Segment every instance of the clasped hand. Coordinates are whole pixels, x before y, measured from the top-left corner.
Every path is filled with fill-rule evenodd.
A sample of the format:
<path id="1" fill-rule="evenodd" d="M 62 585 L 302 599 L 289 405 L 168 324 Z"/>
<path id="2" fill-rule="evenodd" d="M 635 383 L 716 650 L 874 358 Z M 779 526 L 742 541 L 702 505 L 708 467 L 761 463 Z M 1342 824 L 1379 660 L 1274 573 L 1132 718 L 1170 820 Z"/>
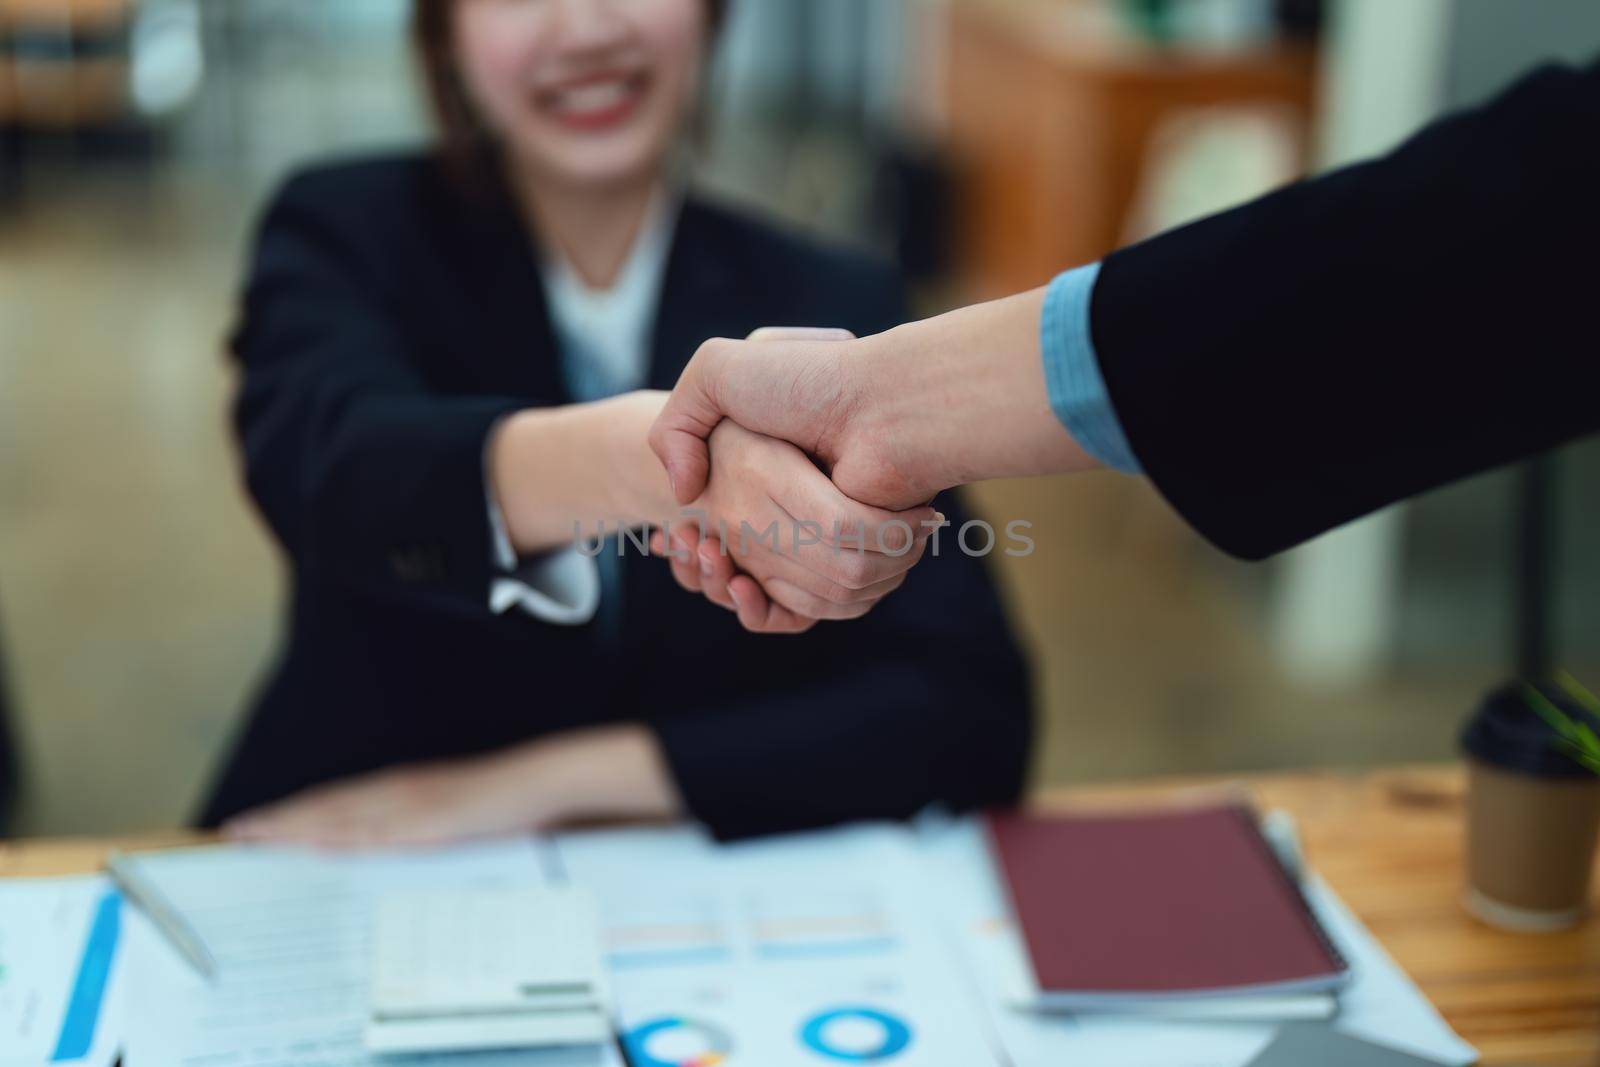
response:
<path id="1" fill-rule="evenodd" d="M 678 502 L 693 501 L 721 476 L 716 438 L 730 424 L 792 444 L 827 473 L 834 491 L 857 507 L 897 510 L 924 505 L 943 489 L 977 480 L 1093 470 L 1100 463 L 1073 438 L 1051 409 L 1045 384 L 1039 333 L 1045 290 L 1038 290 L 966 308 L 858 339 L 843 331 L 762 330 L 743 341 L 716 339 L 704 343 L 686 368 L 649 433 L 650 448 L 665 467 Z M 680 563 L 675 569 L 680 582 L 715 599 L 731 595 L 747 628 L 770 631 L 797 627 L 802 620 L 821 618 L 816 602 L 793 597 L 782 584 L 745 580 L 760 577 L 753 569 L 744 577 L 714 566 L 702 573 Z M 848 575 L 848 556 L 836 554 L 811 560 L 813 575 L 835 585 Z M 921 555 L 921 545 L 902 560 L 897 577 Z"/>
<path id="2" fill-rule="evenodd" d="M 652 550 L 668 559 L 679 584 L 736 613 L 747 630 L 771 633 L 799 633 L 824 620 L 857 619 L 900 585 L 925 550 L 929 535 L 944 519 L 927 505 L 893 512 L 851 500 L 794 444 L 756 433 L 725 419 L 708 436 L 710 471 L 704 487 L 683 510 L 684 520 L 653 534 Z"/>
<path id="3" fill-rule="evenodd" d="M 739 516 L 736 528 L 721 520 L 654 534 L 652 549 L 670 559 L 678 583 L 737 613 L 744 627 L 758 633 L 794 633 L 810 629 L 817 621 L 859 618 L 903 582 L 944 518 L 925 504 L 935 490 L 894 465 L 885 449 L 848 443 L 855 392 L 848 350 L 856 338 L 840 330 L 765 329 L 743 342 L 713 340 L 703 345 L 652 431 L 652 447 L 665 459 L 674 436 L 692 437 L 699 450 L 685 462 L 666 461 L 674 493 L 690 510 L 706 516 Z M 695 388 L 722 384 L 718 363 L 731 358 L 790 359 L 784 374 L 756 386 L 770 392 L 734 399 L 733 409 L 761 411 L 759 434 L 714 411 L 680 410 Z M 766 524 L 776 524 L 777 545 L 759 535 L 771 532 Z M 775 342 L 789 343 L 775 351 L 764 346 Z"/>

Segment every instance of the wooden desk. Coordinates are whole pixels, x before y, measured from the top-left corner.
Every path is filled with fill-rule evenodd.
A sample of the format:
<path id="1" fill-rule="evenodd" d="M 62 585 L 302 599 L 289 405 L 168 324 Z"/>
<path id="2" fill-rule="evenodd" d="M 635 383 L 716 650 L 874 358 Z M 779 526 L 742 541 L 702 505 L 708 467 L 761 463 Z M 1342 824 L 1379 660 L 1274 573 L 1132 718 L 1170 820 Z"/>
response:
<path id="1" fill-rule="evenodd" d="M 1489 929 L 1469 918 L 1458 903 L 1462 880 L 1462 775 L 1457 768 L 1406 768 L 1354 775 L 1315 773 L 1254 776 L 1236 780 L 1250 789 L 1264 807 L 1283 808 L 1295 814 L 1310 862 L 1348 903 L 1464 1038 L 1482 1050 L 1484 1064 L 1540 1064 L 1591 1067 L 1600 1062 L 1600 919 L 1569 932 L 1549 935 L 1513 935 Z M 61 874 L 95 870 L 109 842 L 44 842 L 0 844 L 0 876 Z M 1207 778 L 1079 788 L 1048 793 L 1037 802 L 1046 808 L 1135 803 L 1184 792 L 1218 788 L 1225 780 Z M 195 842 L 193 835 L 167 834 L 122 842 L 123 847 L 158 847 Z"/>

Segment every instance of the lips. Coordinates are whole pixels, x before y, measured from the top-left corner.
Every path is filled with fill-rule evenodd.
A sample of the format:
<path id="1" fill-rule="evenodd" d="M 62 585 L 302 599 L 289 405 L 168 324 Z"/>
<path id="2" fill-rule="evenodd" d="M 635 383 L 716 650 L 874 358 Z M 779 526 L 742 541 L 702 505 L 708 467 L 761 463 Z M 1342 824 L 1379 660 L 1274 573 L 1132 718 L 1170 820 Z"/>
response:
<path id="1" fill-rule="evenodd" d="M 625 123 L 633 114 L 648 91 L 650 78 L 646 72 L 625 73 L 607 72 L 572 80 L 538 91 L 534 100 L 541 111 L 568 128 L 584 131 L 606 130 Z"/>

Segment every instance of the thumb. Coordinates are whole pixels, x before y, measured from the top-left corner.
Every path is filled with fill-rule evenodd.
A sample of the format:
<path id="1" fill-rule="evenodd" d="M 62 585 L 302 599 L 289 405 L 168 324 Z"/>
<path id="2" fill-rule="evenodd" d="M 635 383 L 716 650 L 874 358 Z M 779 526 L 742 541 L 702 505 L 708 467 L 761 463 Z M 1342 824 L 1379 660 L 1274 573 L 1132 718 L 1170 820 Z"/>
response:
<path id="1" fill-rule="evenodd" d="M 725 415 L 713 394 L 722 346 L 732 343 L 719 338 L 710 340 L 701 345 L 684 370 L 649 432 L 648 444 L 665 468 L 674 494 L 680 504 L 689 505 L 703 493 L 709 481 L 709 454 L 707 438 Z"/>
<path id="2" fill-rule="evenodd" d="M 649 445 L 666 469 L 674 494 L 680 504 L 689 505 L 708 487 L 710 462 L 707 439 L 723 417 L 732 416 L 737 422 L 741 413 L 728 411 L 720 396 L 727 362 L 735 357 L 741 343 L 718 338 L 703 343 L 690 361 L 649 433 Z M 747 340 L 762 342 L 824 342 L 849 340 L 855 336 L 846 330 L 796 327 L 771 327 L 755 330 Z M 759 432 L 773 432 L 770 424 L 746 427 Z"/>

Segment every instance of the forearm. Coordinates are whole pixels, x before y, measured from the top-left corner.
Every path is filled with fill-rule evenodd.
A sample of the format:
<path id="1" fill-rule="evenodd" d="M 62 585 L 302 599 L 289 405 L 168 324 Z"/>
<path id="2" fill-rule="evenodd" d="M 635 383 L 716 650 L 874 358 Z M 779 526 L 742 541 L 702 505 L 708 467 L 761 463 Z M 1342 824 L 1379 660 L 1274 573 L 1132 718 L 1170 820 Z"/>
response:
<path id="1" fill-rule="evenodd" d="M 683 807 L 653 733 L 639 725 L 617 725 L 555 735 L 479 757 L 435 763 L 403 765 L 321 786 L 232 819 L 225 829 L 235 839 L 266 842 L 296 842 L 328 847 L 434 846 L 467 839 L 528 833 L 583 819 L 672 818 Z"/>
<path id="2" fill-rule="evenodd" d="M 1249 559 L 1265 558 L 1377 508 L 1600 429 L 1600 361 L 1594 360 L 1593 271 L 1571 269 L 1569 251 L 1600 244 L 1600 140 L 1600 69 L 1581 73 L 1546 69 L 1485 107 L 1430 126 L 1383 159 L 1338 170 L 1109 255 L 1094 290 L 1091 319 L 1099 364 L 1123 429 L 1155 487 L 1189 524 L 1223 551 Z"/>
<path id="3" fill-rule="evenodd" d="M 665 819 L 680 815 L 684 804 L 655 734 L 641 724 L 621 724 L 561 734 L 527 743 L 494 757 L 503 771 L 524 789 L 527 807 L 537 825 L 549 825 L 588 819 Z"/>
<path id="4" fill-rule="evenodd" d="M 859 411 L 841 431 L 846 438 L 870 435 L 914 484 L 942 489 L 979 480 L 1091 469 L 1099 465 L 1068 433 L 1050 407 L 1042 365 L 1040 327 L 1045 289 L 965 308 L 860 340 Z M 847 439 L 830 447 L 844 455 L 855 443 Z"/>
<path id="5" fill-rule="evenodd" d="M 572 543 L 575 535 L 594 536 L 603 522 L 610 528 L 670 517 L 676 509 L 665 474 L 647 445 L 646 434 L 665 400 L 665 393 L 640 391 L 596 402 L 517 412 L 503 421 L 493 435 L 488 448 L 488 479 L 515 548 L 525 555 Z"/>

